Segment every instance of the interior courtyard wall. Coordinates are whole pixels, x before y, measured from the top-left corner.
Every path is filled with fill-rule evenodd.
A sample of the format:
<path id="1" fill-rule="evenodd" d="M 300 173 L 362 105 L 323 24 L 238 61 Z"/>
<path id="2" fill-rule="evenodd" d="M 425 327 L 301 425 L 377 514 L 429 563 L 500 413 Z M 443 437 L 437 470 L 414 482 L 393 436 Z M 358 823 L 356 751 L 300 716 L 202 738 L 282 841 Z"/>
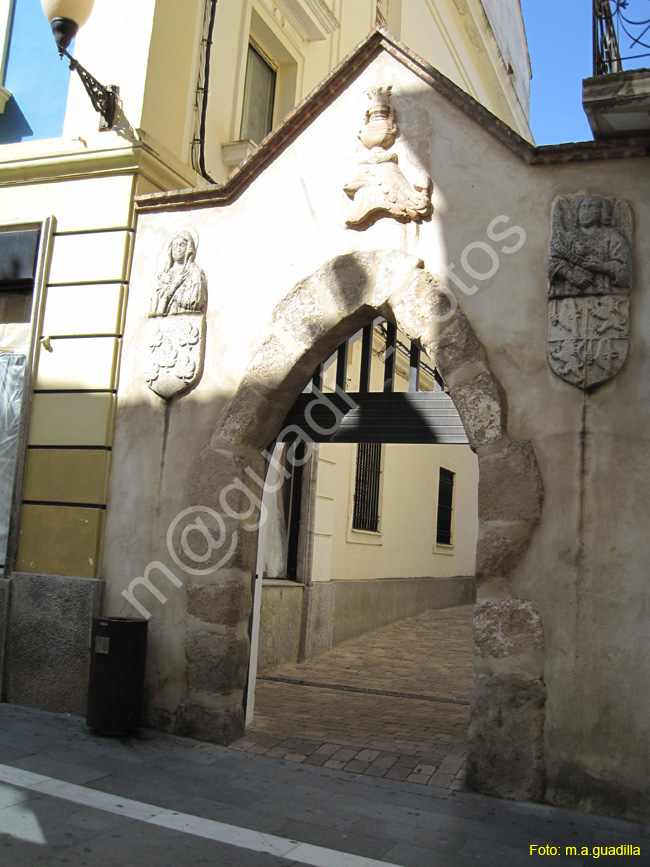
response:
<path id="1" fill-rule="evenodd" d="M 468 447 L 460 445 L 385 444 L 382 459 L 382 477 L 380 493 L 380 528 L 377 534 L 353 530 L 352 525 L 356 448 L 347 444 L 321 444 L 318 455 L 319 469 L 317 485 L 312 580 L 370 580 L 377 578 L 473 576 L 478 528 L 478 507 L 477 502 L 478 464 Z M 454 471 L 453 546 L 436 545 L 436 526 L 439 467 Z"/>
<path id="2" fill-rule="evenodd" d="M 547 797 L 556 802 L 647 817 L 649 697 L 642 659 L 649 649 L 643 618 L 647 609 L 647 492 L 642 482 L 647 452 L 648 310 L 647 214 L 648 178 L 644 160 L 577 161 L 531 167 L 391 57 L 382 55 L 360 73 L 347 90 L 227 207 L 167 209 L 141 215 L 136 245 L 131 305 L 127 320 L 104 564 L 108 613 L 132 613 L 120 593 L 150 562 L 160 560 L 173 567 L 166 549 L 166 531 L 177 513 L 193 504 L 192 480 L 220 443 L 205 452 L 216 424 L 268 333 L 273 310 L 291 289 L 323 265 L 353 251 L 396 250 L 423 260 L 429 273 L 442 275 L 450 262 L 460 276 L 470 243 L 491 242 L 499 256 L 499 269 L 471 295 L 447 281 L 486 352 L 489 365 L 507 396 L 509 438 L 532 442 L 546 493 L 541 518 L 530 548 L 511 575 L 506 568 L 479 588 L 479 602 L 500 611 L 510 598 L 530 599 L 544 624 L 545 656 L 539 656 L 539 637 L 517 650 L 479 651 L 478 671 L 498 689 L 501 677 L 543 678 L 547 691 L 544 751 Z M 554 198 L 583 190 L 628 201 L 635 215 L 635 265 L 629 359 L 617 378 L 587 395 L 554 376 L 546 359 L 547 301 L 546 266 Z M 146 318 L 160 253 L 173 231 L 184 225 L 196 226 L 200 239 L 197 260 L 208 276 L 208 337 L 203 378 L 194 392 L 168 405 L 148 390 L 142 377 L 142 324 Z M 391 81 L 403 139 L 396 144 L 406 174 L 429 173 L 433 180 L 434 218 L 418 227 L 382 220 L 362 233 L 343 228 L 346 202 L 341 190 L 355 163 L 356 132 L 362 119 L 368 87 Z M 177 589 L 161 578 L 168 601 L 162 606 L 152 599 L 149 704 L 170 727 L 187 686 L 185 616 L 192 608 L 190 584 Z M 235 663 L 246 636 L 245 599 L 239 622 L 229 630 L 217 622 L 201 627 L 203 648 L 231 648 Z M 495 217 L 508 217 L 498 228 L 523 227 L 526 242 L 515 254 L 502 253 L 517 237 L 494 242 L 486 232 Z M 243 587 L 250 579 L 250 551 L 217 580 Z M 477 369 L 460 368 L 448 383 L 458 400 Z M 212 700 L 215 710 L 233 708 L 241 695 L 237 690 Z M 195 672 L 191 675 L 206 695 L 209 682 Z M 248 449 L 247 458 L 260 471 L 255 449 Z M 297 394 L 301 384 L 288 378 L 287 387 Z M 490 267 L 477 256 L 475 270 Z M 482 523 L 483 552 L 488 533 Z M 479 456 L 490 459 L 488 447 Z"/>

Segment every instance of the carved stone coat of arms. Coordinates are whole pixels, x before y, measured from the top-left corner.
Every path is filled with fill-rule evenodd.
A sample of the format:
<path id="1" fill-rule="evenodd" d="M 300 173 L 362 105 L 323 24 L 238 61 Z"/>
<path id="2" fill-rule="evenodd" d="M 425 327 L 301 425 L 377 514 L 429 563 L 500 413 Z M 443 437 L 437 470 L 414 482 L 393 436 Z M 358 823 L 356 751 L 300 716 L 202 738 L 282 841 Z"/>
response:
<path id="1" fill-rule="evenodd" d="M 549 303 L 548 361 L 553 371 L 566 382 L 586 390 L 612 379 L 622 368 L 627 358 L 629 342 L 629 296 L 632 274 L 632 214 L 626 202 L 590 195 L 577 195 L 570 198 L 561 198 L 555 202 L 552 219 L 553 232 L 548 261 Z"/>
<path id="2" fill-rule="evenodd" d="M 144 376 L 149 388 L 166 401 L 187 392 L 199 382 L 202 373 L 205 347 L 205 315 L 207 303 L 207 279 L 204 271 L 195 261 L 199 238 L 193 230 L 184 229 L 175 232 L 166 244 L 163 256 L 163 265 L 157 276 L 157 285 L 151 297 L 151 307 L 145 331 L 145 353 Z"/>
<path id="3" fill-rule="evenodd" d="M 390 150 L 400 133 L 391 106 L 392 85 L 372 89 L 367 94 L 371 104 L 366 112 L 364 125 L 357 136 L 367 150 L 359 160 L 354 175 L 344 186 L 344 191 L 352 202 L 345 222 L 346 228 L 365 229 L 382 217 L 390 217 L 401 222 L 419 222 L 431 216 L 433 210 L 431 201 L 432 183 L 428 176 L 421 177 L 419 182 L 409 182 L 398 163 L 398 154 Z"/>

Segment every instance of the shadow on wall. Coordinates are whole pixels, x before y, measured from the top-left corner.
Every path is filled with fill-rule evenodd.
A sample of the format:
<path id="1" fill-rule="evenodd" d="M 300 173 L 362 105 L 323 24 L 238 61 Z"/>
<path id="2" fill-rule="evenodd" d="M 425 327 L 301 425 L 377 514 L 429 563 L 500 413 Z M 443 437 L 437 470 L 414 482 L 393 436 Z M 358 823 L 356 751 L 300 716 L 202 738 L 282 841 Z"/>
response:
<path id="1" fill-rule="evenodd" d="M 21 142 L 23 139 L 32 137 L 34 133 L 14 96 L 8 100 L 4 112 L 0 117 L 0 144 L 5 144 Z"/>

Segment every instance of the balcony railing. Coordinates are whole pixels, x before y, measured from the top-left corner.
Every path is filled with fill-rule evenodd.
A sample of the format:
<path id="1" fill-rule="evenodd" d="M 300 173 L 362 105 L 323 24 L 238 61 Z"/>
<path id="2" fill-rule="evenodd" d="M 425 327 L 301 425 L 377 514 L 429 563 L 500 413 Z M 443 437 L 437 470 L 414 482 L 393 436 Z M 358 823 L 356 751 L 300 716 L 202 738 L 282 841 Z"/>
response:
<path id="1" fill-rule="evenodd" d="M 623 70 L 623 61 L 635 61 L 650 56 L 650 18 L 643 20 L 635 20 L 628 16 L 632 14 L 642 15 L 641 9 L 650 12 L 650 0 L 593 0 L 593 56 L 595 76 L 619 72 Z M 623 56 L 621 52 L 621 42 L 625 45 L 624 51 L 636 52 Z M 632 63 L 633 68 L 642 64 Z"/>

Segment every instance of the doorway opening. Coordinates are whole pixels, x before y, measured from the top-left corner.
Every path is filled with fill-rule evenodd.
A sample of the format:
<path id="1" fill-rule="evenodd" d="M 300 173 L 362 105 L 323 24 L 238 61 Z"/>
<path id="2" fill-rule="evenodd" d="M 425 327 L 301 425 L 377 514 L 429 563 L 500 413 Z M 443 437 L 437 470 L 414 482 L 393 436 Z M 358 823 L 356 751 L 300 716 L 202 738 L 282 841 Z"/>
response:
<path id="1" fill-rule="evenodd" d="M 475 593 L 474 568 L 478 523 L 478 463 L 454 405 L 431 361 L 392 323 L 379 316 L 349 338 L 315 370 L 310 383 L 287 415 L 280 442 L 275 443 L 265 496 L 266 516 L 258 551 L 258 583 L 253 622 L 246 737 L 236 746 L 311 764 L 453 788 L 462 787 L 472 673 L 471 632 Z M 314 444 L 307 445 L 298 432 L 305 432 Z"/>

